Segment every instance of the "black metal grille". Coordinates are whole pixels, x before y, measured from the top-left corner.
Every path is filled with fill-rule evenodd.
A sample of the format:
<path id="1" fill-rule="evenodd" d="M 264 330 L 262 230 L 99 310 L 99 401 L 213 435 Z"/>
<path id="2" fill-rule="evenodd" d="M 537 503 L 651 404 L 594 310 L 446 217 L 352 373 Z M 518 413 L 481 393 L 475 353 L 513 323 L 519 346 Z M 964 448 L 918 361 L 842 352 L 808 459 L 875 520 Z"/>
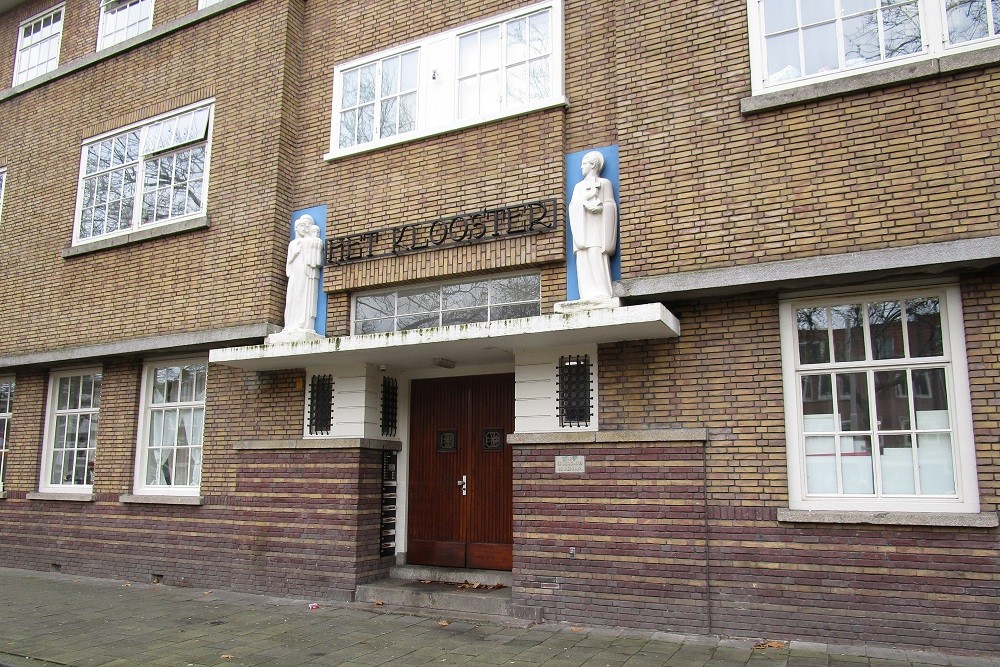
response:
<path id="1" fill-rule="evenodd" d="M 483 432 L 483 451 L 503 451 L 504 447 L 504 434 L 502 429 L 485 429 Z"/>
<path id="2" fill-rule="evenodd" d="M 397 483 L 397 451 L 382 451 L 381 513 L 380 528 L 380 556 L 392 556 L 395 552 L 396 518 Z"/>
<path id="3" fill-rule="evenodd" d="M 308 425 L 310 435 L 329 435 L 332 424 L 333 394 L 334 382 L 332 375 L 313 375 L 310 384 L 309 419 Z"/>
<path id="4" fill-rule="evenodd" d="M 382 382 L 381 407 L 381 432 L 382 436 L 388 436 L 392 437 L 396 435 L 397 427 L 398 401 L 398 384 L 396 379 L 383 375 Z"/>
<path id="5" fill-rule="evenodd" d="M 557 402 L 560 427 L 569 427 L 588 426 L 592 415 L 591 365 L 588 355 L 560 356 L 557 377 Z"/>

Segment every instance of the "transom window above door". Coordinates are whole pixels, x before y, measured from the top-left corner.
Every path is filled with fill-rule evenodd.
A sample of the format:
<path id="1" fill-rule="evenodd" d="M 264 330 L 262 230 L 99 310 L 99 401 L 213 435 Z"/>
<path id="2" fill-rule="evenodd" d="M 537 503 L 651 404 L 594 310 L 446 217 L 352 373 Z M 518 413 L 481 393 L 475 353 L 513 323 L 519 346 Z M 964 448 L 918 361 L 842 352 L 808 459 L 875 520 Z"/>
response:
<path id="1" fill-rule="evenodd" d="M 537 273 L 512 276 L 484 277 L 477 280 L 415 287 L 386 292 L 359 294 L 354 298 L 353 329 L 354 334 L 376 333 L 511 319 L 540 315 L 540 277 Z"/>
<path id="2" fill-rule="evenodd" d="M 1000 41 L 1000 0 L 749 0 L 748 8 L 754 93 L 758 93 L 890 66 L 895 63 L 995 45 Z"/>

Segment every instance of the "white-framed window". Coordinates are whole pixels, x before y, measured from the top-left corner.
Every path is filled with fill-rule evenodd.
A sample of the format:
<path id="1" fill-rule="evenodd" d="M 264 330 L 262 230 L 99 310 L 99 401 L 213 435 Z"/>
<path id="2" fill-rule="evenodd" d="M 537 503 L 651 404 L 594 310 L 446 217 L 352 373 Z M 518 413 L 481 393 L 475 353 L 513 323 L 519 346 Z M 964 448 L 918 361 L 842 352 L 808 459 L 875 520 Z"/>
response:
<path id="1" fill-rule="evenodd" d="M 90 369 L 54 372 L 50 375 L 40 491 L 60 491 L 87 492 L 92 489 L 95 459 L 98 442 L 98 428 L 102 374 L 100 369 Z"/>
<path id="2" fill-rule="evenodd" d="M 112 46 L 151 29 L 152 27 L 153 0 L 101 0 L 101 11 L 97 49 L 98 51 Z"/>
<path id="3" fill-rule="evenodd" d="M 550 0 L 341 64 L 335 68 L 331 138 L 329 159 L 563 103 L 563 25 L 561 0 Z"/>
<path id="4" fill-rule="evenodd" d="M 206 208 L 213 103 L 204 102 L 119 130 L 85 141 L 82 151 L 74 244 L 125 234 L 138 229 L 204 215 Z"/>
<path id="5" fill-rule="evenodd" d="M 834 78 L 904 62 L 997 44 L 1000 40 L 1000 0 L 748 0 L 748 8 L 754 93 L 761 93 Z"/>
<path id="6" fill-rule="evenodd" d="M 58 66 L 64 11 L 64 5 L 61 4 L 20 24 L 19 29 L 14 71 L 13 85 L 15 86 L 53 70 Z"/>
<path id="7" fill-rule="evenodd" d="M 149 362 L 145 365 L 143 377 L 141 418 L 137 451 L 134 493 L 139 494 L 172 495 L 197 495 L 200 485 L 204 436 L 205 402 L 207 379 L 207 361 L 201 358 Z"/>
<path id="8" fill-rule="evenodd" d="M 199 0 L 198 5 L 198 9 L 203 9 L 206 7 L 216 4 L 222 0 Z"/>
<path id="9" fill-rule="evenodd" d="M 960 290 L 957 285 L 921 287 L 874 293 L 823 295 L 782 300 L 780 307 L 790 506 L 794 509 L 894 511 L 978 512 L 979 504 Z"/>
<path id="10" fill-rule="evenodd" d="M 436 284 L 356 295 L 354 299 L 352 326 L 354 334 L 378 333 L 529 317 L 540 315 L 540 276 L 536 274 L 520 274 L 508 276 L 484 277 L 469 281 Z"/>
<path id="11" fill-rule="evenodd" d="M 13 377 L 5 376 L 0 376 L 0 493 L 4 488 L 11 423 L 14 402 L 15 382 Z"/>

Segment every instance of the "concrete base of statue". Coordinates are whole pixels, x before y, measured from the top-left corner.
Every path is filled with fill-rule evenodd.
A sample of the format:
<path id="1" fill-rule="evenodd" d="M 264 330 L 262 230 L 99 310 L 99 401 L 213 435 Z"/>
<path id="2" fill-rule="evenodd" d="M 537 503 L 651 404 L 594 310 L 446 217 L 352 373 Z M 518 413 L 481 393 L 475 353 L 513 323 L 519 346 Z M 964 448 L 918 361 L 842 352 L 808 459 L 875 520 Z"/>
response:
<path id="1" fill-rule="evenodd" d="M 267 336 L 264 342 L 268 344 L 294 342 L 312 341 L 325 339 L 324 337 L 311 330 L 284 330 Z"/>
<path id="2" fill-rule="evenodd" d="M 616 297 L 609 297 L 607 298 L 581 299 L 556 303 L 554 306 L 554 313 L 567 314 L 598 310 L 605 310 L 619 307 L 622 301 Z"/>

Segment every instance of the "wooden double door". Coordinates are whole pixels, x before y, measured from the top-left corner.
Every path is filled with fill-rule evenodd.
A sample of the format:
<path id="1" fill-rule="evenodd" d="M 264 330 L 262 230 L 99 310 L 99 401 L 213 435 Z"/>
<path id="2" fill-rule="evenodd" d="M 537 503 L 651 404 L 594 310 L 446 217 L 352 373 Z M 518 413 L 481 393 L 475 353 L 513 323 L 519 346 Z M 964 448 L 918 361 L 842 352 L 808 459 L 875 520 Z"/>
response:
<path id="1" fill-rule="evenodd" d="M 410 407 L 409 499 L 407 562 L 412 564 L 504 570 L 512 570 L 512 453 L 505 439 L 514 427 L 514 374 L 412 380 Z"/>

